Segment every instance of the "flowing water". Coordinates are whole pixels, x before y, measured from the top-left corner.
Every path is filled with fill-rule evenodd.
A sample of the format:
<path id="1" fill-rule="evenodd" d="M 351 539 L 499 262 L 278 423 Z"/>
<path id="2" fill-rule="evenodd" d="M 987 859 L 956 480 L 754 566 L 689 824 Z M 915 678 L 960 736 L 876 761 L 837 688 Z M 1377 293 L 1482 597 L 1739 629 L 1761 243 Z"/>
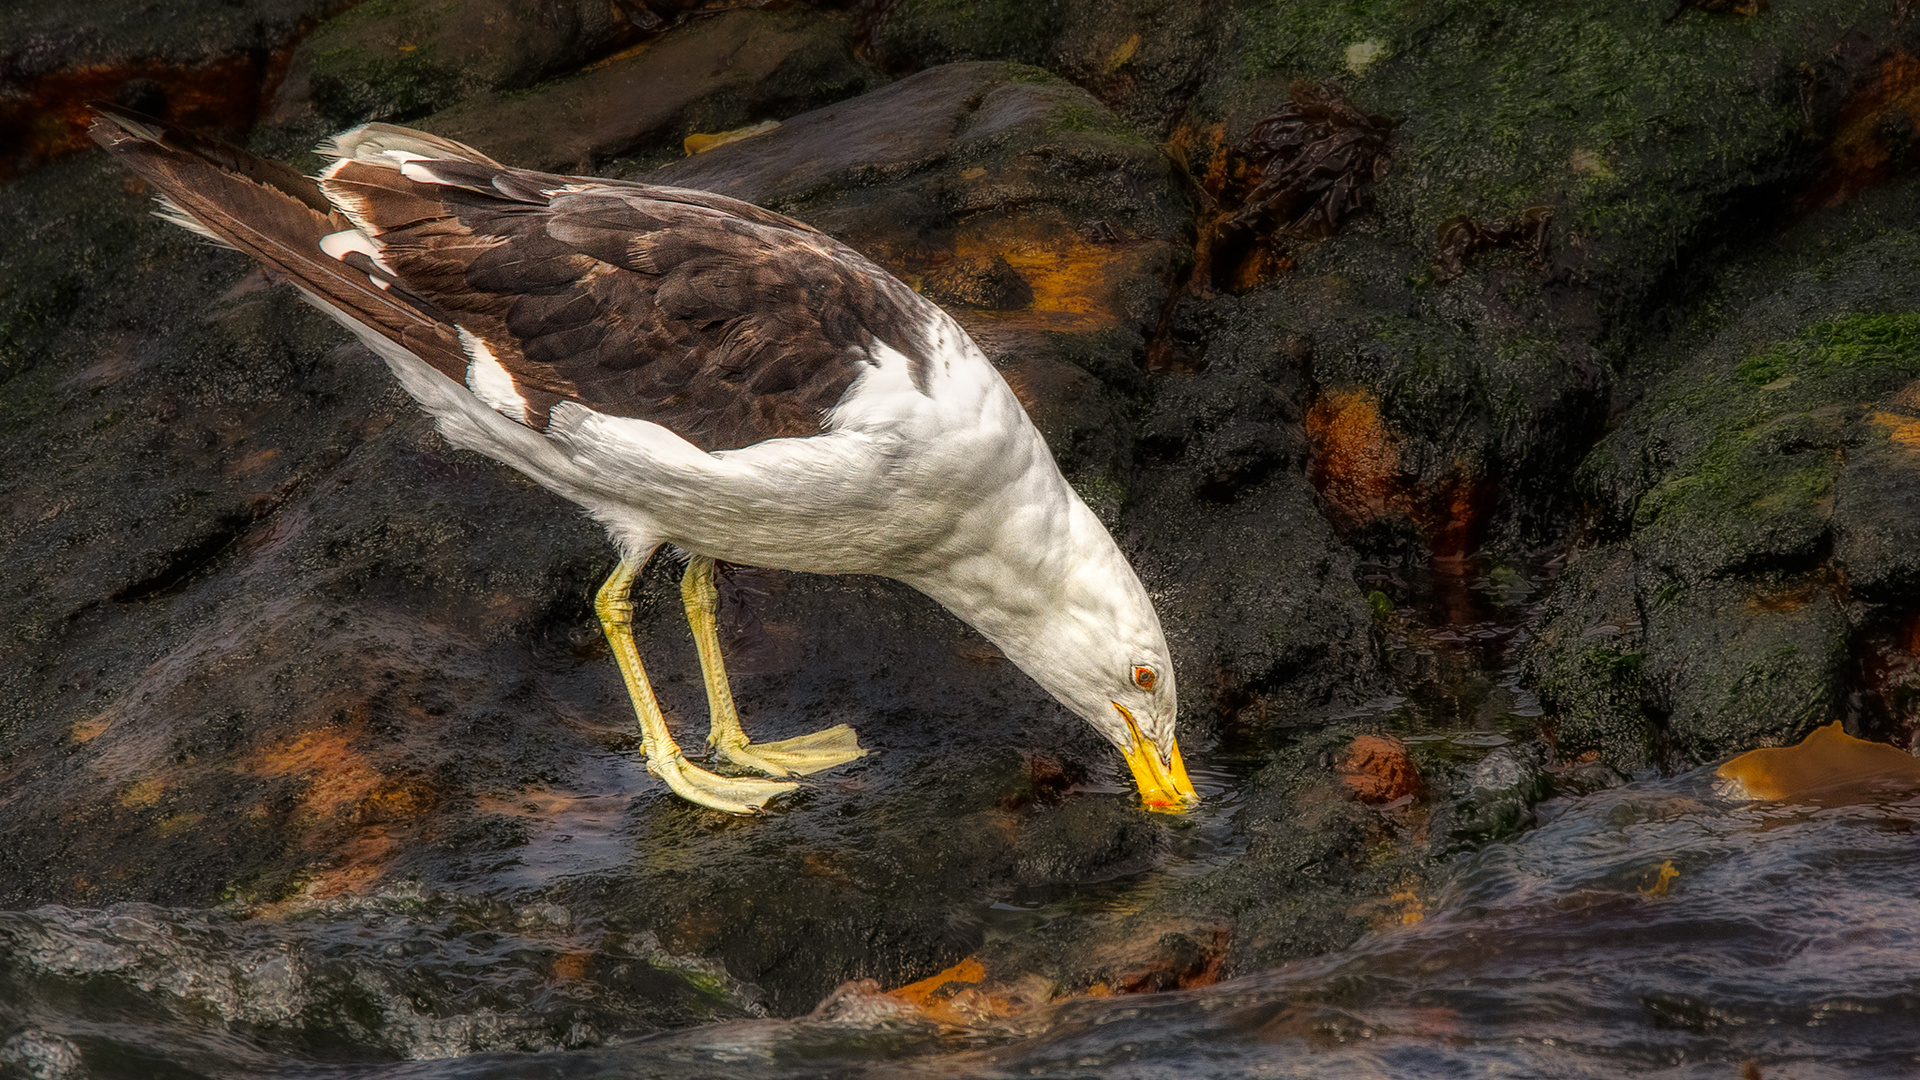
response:
<path id="1" fill-rule="evenodd" d="M 1377 932 L 1334 954 L 1195 990 L 1065 1002 L 965 1031 L 885 1008 L 843 1008 L 804 1019 L 771 1019 L 754 988 L 732 981 L 720 966 L 686 958 L 548 898 L 538 874 L 510 901 L 403 888 L 266 915 L 137 906 L 0 912 L 0 1074 L 39 1077 L 734 1077 L 785 1080 L 814 1077 L 1655 1077 L 1920 1077 L 1920 800 L 1904 795 L 1822 806 L 1734 801 L 1716 792 L 1710 768 L 1542 803 L 1532 829 L 1455 857 L 1434 884 L 1417 921 Z M 1409 736 L 1479 753 L 1518 737 L 1538 711 L 1502 665 L 1522 619 L 1480 619 L 1431 598 L 1397 625 L 1396 659 L 1413 690 L 1375 705 Z M 1110 904 L 1219 865 L 1240 852 L 1232 791 L 1249 760 L 1197 778 L 1217 796 L 1153 871 L 1071 894 L 1000 894 L 977 913 L 987 937 L 1025 933 L 1066 911 Z M 1482 579 L 1482 590 L 1518 589 L 1491 609 L 1524 611 L 1526 588 Z M 619 847 L 623 833 L 612 824 L 586 840 Z"/>

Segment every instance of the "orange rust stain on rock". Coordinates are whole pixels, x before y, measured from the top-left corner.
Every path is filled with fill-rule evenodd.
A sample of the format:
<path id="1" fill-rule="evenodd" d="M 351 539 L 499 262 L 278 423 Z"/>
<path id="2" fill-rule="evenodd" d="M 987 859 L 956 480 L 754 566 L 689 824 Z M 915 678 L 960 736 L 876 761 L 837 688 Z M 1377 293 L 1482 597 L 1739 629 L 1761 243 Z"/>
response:
<path id="1" fill-rule="evenodd" d="M 70 738 L 77 743 L 87 743 L 106 731 L 111 725 L 111 720 L 105 717 L 97 717 L 92 719 L 76 722 L 70 730 Z"/>
<path id="2" fill-rule="evenodd" d="M 1349 531 L 1393 512 L 1403 500 L 1400 452 L 1380 413 L 1379 399 L 1364 388 L 1335 390 L 1322 395 L 1313 405 L 1305 420 L 1306 432 L 1316 451 L 1308 475 L 1325 498 L 1335 525 Z"/>
<path id="3" fill-rule="evenodd" d="M 1827 149 L 1828 171 L 1797 202 L 1802 211 L 1834 206 L 1887 181 L 1915 162 L 1905 160 L 1904 145 L 1920 136 L 1920 61 L 1902 48 L 1887 58 L 1867 85 L 1853 95 L 1841 108 L 1834 136 Z"/>
<path id="4" fill-rule="evenodd" d="M 311 730 L 288 744 L 267 748 L 254 759 L 253 770 L 257 775 L 305 779 L 294 823 L 307 832 L 306 845 L 327 857 L 328 865 L 308 888 L 308 894 L 319 899 L 364 890 L 375 883 L 404 846 L 393 826 L 420 819 L 439 801 L 432 787 L 416 777 L 386 775 L 357 745 L 365 740 L 364 724 L 354 723 Z"/>
<path id="5" fill-rule="evenodd" d="M 253 772 L 268 777 L 309 776 L 308 785 L 301 799 L 301 810 L 330 818 L 370 798 L 380 781 L 380 775 L 365 755 L 354 746 L 359 733 L 357 724 L 351 728 L 327 727 L 305 733 L 291 743 L 268 747 L 256 758 Z"/>
<path id="6" fill-rule="evenodd" d="M 1424 785 L 1404 743 L 1394 737 L 1385 735 L 1362 735 L 1354 739 L 1339 764 L 1343 783 L 1358 801 L 1379 805 L 1422 794 Z"/>
<path id="7" fill-rule="evenodd" d="M 1453 462 L 1451 475 L 1425 492 L 1416 492 L 1404 471 L 1398 441 L 1382 416 L 1379 398 L 1370 390 L 1364 387 L 1327 390 L 1311 407 L 1303 423 L 1314 452 L 1307 475 L 1326 500 L 1330 520 L 1341 531 L 1350 532 L 1387 517 L 1403 514 L 1424 532 L 1433 555 L 1442 562 L 1463 559 L 1479 543 L 1497 488 L 1464 461 Z"/>
<path id="8" fill-rule="evenodd" d="M 166 780 L 154 776 L 136 781 L 124 788 L 116 800 L 121 806 L 131 809 L 144 809 L 157 804 L 166 791 L 169 785 Z"/>
<path id="9" fill-rule="evenodd" d="M 1848 736 L 1837 721 L 1817 729 L 1800 743 L 1792 747 L 1759 749 L 1743 754 L 1721 765 L 1715 774 L 1729 785 L 1732 794 L 1753 799 L 1802 801 L 1831 806 L 1875 801 L 1888 795 L 1920 790 L 1920 760 L 1894 747 Z"/>
<path id="10" fill-rule="evenodd" d="M 1884 411 L 1876 411 L 1868 415 L 1869 421 L 1885 427 L 1891 440 L 1909 450 L 1920 452 L 1920 419 Z M 1901 396 L 1905 396 L 1912 391 L 1911 387 L 1901 392 Z"/>

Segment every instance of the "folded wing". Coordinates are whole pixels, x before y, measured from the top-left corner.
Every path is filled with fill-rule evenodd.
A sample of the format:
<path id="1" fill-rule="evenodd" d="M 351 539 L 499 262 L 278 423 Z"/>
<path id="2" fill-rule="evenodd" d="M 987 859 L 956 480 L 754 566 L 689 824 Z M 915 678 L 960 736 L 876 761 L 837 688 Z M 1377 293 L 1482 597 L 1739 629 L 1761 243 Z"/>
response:
<path id="1" fill-rule="evenodd" d="M 187 226 L 248 253 L 287 275 L 315 297 L 408 349 L 502 414 L 542 431 L 555 404 L 570 400 L 602 414 L 653 421 L 706 451 L 733 449 L 772 438 L 816 435 L 881 342 L 910 359 L 916 384 L 925 390 L 926 329 L 939 315 L 926 301 L 854 251 L 793 219 L 711 193 L 508 169 L 461 144 L 401 128 L 367 124 L 322 148 L 337 159 L 318 180 L 128 113 L 104 110 L 93 136 L 156 186 Z"/>

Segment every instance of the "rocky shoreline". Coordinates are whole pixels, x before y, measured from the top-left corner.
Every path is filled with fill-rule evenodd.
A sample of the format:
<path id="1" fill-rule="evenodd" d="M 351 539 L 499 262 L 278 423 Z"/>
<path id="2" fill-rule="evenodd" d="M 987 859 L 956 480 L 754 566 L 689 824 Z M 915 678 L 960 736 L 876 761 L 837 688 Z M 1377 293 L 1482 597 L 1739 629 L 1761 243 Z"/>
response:
<path id="1" fill-rule="evenodd" d="M 1370 928 L 1418 919 L 1437 860 L 1528 827 L 1540 802 L 1798 740 L 1823 723 L 1910 749 L 1920 697 L 1920 186 L 1920 25 L 1902 1 L 1378 7 L 1141 0 L 820 3 L 180 0 L 163 20 L 117 1 L 83 17 L 48 1 L 0 15 L 1 546 L 10 570 L 0 612 L 0 908 L 160 904 L 277 920 L 371 896 L 546 904 L 657 951 L 674 987 L 641 986 L 594 1022 L 603 1034 L 712 1019 L 685 995 L 783 1015 L 905 1008 L 948 1024 L 1003 1024 L 1059 998 L 1193 986 L 1340 947 Z M 1122 791 L 1117 761 L 964 626 L 892 583 L 734 571 L 722 589 L 746 722 L 777 735 L 847 720 L 878 750 L 764 822 L 734 822 L 673 801 L 645 771 L 589 603 L 613 556 L 593 526 L 545 491 L 440 441 L 373 357 L 242 261 L 149 218 L 147 194 L 77 137 L 85 99 L 105 97 L 215 129 L 296 164 L 330 130 L 378 118 L 462 138 L 505 162 L 711 189 L 764 204 L 832 232 L 951 310 L 987 350 L 1155 593 L 1181 673 L 1183 744 L 1215 808 L 1187 821 L 1143 814 Z M 670 603 L 638 627 L 671 715 L 700 716 L 698 670 Z M 530 961 L 591 981 L 614 963 L 590 946 Z M 661 567 L 642 591 L 672 595 Z"/>

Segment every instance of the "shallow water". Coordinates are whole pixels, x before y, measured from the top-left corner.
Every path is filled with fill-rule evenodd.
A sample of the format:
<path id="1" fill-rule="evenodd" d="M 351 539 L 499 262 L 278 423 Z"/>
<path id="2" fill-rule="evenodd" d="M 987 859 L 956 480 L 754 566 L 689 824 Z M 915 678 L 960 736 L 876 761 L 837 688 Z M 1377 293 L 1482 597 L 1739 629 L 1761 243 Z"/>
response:
<path id="1" fill-rule="evenodd" d="M 485 907 L 394 894 L 289 918 L 232 922 L 207 913 L 134 907 L 92 913 L 50 908 L 4 915 L 0 1008 L 25 1023 L 0 1053 L 23 1074 L 130 1075 L 441 1077 L 652 1075 L 790 1078 L 871 1075 L 1110 1077 L 1736 1077 L 1750 1060 L 1761 1077 L 1920 1075 L 1920 801 L 1819 809 L 1731 802 L 1714 795 L 1708 769 L 1671 779 L 1646 780 L 1547 809 L 1554 818 L 1521 838 L 1459 859 L 1415 924 L 1376 934 L 1337 954 L 1200 990 L 1066 1003 L 997 1031 L 957 1033 L 898 1019 L 867 1024 L 755 1018 L 752 1000 L 718 972 L 665 955 L 649 942 L 617 940 L 551 906 Z M 617 1015 L 622 985 L 681 979 L 684 1029 L 574 1051 L 565 1043 L 603 1038 L 590 1018 Z M 599 976 L 563 986 L 542 975 L 553 950 L 592 951 Z M 456 1054 L 470 1046 L 556 1046 L 534 1054 L 489 1052 L 397 1064 L 392 1058 Z"/>
<path id="2" fill-rule="evenodd" d="M 1420 916 L 1330 955 L 1193 991 L 1070 1001 L 962 1031 L 878 1009 L 839 1009 L 839 1019 L 771 1019 L 761 994 L 712 962 L 674 955 L 582 883 L 653 845 L 627 797 L 588 793 L 536 816 L 544 831 L 485 874 L 481 897 L 405 886 L 264 915 L 145 906 L 0 912 L 0 1076 L 519 1077 L 523 1076 L 820 1077 L 1785 1077 L 1920 1076 L 1920 800 L 1819 808 L 1727 801 L 1704 769 L 1541 804 L 1529 832 L 1457 857 L 1405 909 Z M 1389 632 L 1404 695 L 1368 707 L 1411 740 L 1462 762 L 1529 737 L 1539 709 L 1504 666 L 1510 644 L 1525 633 L 1525 592 L 1493 599 L 1408 590 Z M 1214 754 L 1194 772 L 1208 804 L 1170 829 L 1152 869 L 1074 885 L 989 888 L 960 913 L 976 943 L 1014 937 L 1093 910 L 1124 911 L 1229 861 L 1244 850 L 1239 793 L 1263 756 L 1253 747 Z M 1093 776 L 1076 789 L 1099 796 L 1106 781 Z M 609 792 L 635 777 L 606 777 Z"/>

